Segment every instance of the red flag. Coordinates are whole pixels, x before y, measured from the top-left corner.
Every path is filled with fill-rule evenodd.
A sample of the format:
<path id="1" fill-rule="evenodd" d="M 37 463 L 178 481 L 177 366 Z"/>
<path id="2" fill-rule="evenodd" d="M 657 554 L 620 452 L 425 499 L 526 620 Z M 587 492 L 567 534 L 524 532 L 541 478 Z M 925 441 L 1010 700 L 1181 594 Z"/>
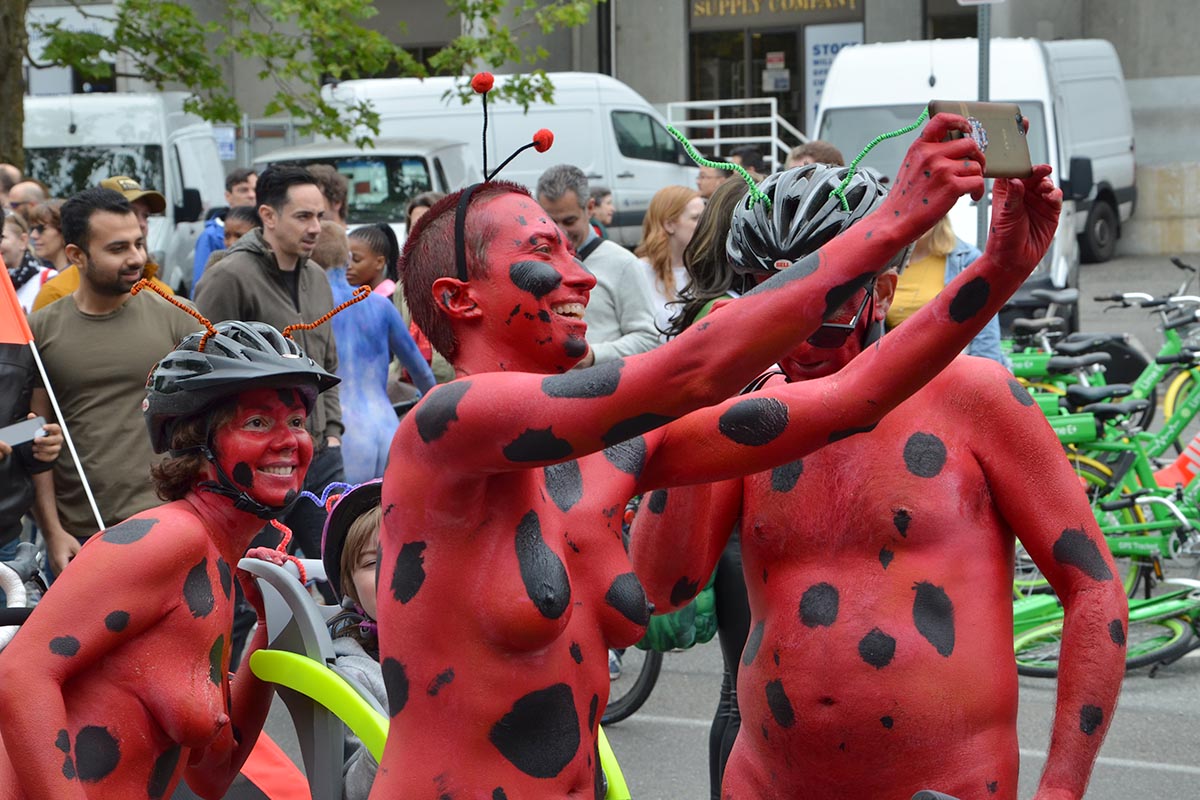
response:
<path id="1" fill-rule="evenodd" d="M 5 265 L 0 257 L 0 307 L 0 343 L 9 344 L 28 344 L 33 341 L 33 336 L 27 322 L 25 314 L 19 303 L 16 290 L 12 283 Z"/>

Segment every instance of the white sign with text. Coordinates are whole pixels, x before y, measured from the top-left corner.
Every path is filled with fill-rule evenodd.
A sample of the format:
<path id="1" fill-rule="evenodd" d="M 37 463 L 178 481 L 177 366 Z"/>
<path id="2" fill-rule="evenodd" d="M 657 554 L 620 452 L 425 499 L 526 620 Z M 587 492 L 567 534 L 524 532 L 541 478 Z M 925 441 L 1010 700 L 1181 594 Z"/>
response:
<path id="1" fill-rule="evenodd" d="M 808 25 L 804 30 L 804 64 L 806 113 L 805 118 L 805 133 L 814 138 L 817 134 L 813 129 L 816 113 L 829 69 L 837 53 L 844 47 L 863 43 L 863 23 L 840 23 L 838 24 Z"/>

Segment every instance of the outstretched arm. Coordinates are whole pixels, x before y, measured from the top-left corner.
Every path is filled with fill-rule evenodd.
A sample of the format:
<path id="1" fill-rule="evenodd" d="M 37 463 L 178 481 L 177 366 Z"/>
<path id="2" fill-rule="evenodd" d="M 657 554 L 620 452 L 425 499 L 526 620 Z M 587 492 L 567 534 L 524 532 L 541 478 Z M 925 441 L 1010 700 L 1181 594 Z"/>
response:
<path id="1" fill-rule="evenodd" d="M 955 358 L 1002 306 L 1038 262 L 1053 237 L 1062 196 L 1049 177 L 1049 167 L 1041 166 L 1026 180 L 997 181 L 995 192 L 998 210 L 988 251 L 902 326 L 889 333 L 836 374 L 820 379 L 774 387 L 693 413 L 655 433 L 651 459 L 642 473 L 639 490 L 722 479 L 767 469 L 794 460 L 830 442 L 870 429 L 889 411 L 919 389 Z M 750 296 L 719 309 L 706 319 L 714 322 Z"/>
<path id="2" fill-rule="evenodd" d="M 404 421 L 396 440 L 409 455 L 419 450 L 464 474 L 505 471 L 575 458 L 646 432 L 684 414 L 730 396 L 801 341 L 904 247 L 944 214 L 962 193 L 982 193 L 981 155 L 969 137 L 942 142 L 947 131 L 967 125 L 962 118 L 938 114 L 911 148 L 897 178 L 908 190 L 892 192 L 880 209 L 813 254 L 768 280 L 724 312 L 688 329 L 673 341 L 646 354 L 549 377 L 512 373 L 484 373 L 435 388 Z M 500 446 L 481 446 L 481 442 L 498 442 Z M 414 447 L 414 435 L 425 444 Z"/>
<path id="3" fill-rule="evenodd" d="M 1123 584 L 1076 476 L 1062 454 L 1062 447 L 1037 406 L 1014 378 L 987 364 L 978 381 L 990 380 L 992 389 L 978 393 L 978 458 L 999 511 L 1063 602 L 1065 614 L 1055 715 L 1047 760 L 1035 800 L 1077 800 L 1082 797 L 1113 713 L 1123 678 L 1128 610 Z"/>
<path id="4" fill-rule="evenodd" d="M 389 343 L 391 352 L 401 363 L 412 379 L 414 384 L 422 394 L 428 392 L 437 382 L 428 363 L 424 358 L 404 322 L 399 310 L 389 302 L 389 310 L 387 315 Z"/>

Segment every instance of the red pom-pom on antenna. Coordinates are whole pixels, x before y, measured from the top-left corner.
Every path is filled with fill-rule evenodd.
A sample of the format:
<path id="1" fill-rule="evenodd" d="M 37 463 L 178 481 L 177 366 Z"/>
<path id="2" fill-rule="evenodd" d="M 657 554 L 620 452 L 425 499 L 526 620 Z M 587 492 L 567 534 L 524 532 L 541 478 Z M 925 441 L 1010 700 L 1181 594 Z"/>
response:
<path id="1" fill-rule="evenodd" d="M 485 94 L 493 88 L 494 82 L 494 76 L 488 72 L 479 72 L 474 75 L 471 80 L 471 86 L 476 93 Z"/>
<path id="2" fill-rule="evenodd" d="M 554 134 L 550 130 L 542 128 L 538 130 L 533 136 L 534 145 L 537 152 L 545 152 L 551 148 L 554 140 Z"/>

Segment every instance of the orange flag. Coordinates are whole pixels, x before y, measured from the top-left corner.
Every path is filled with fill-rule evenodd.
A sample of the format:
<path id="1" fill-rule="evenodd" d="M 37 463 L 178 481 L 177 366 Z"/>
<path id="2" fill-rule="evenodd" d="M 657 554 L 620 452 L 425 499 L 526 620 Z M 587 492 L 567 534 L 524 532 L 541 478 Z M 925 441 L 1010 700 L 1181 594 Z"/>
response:
<path id="1" fill-rule="evenodd" d="M 25 314 L 19 303 L 16 290 L 5 267 L 2 258 L 0 258 L 0 343 L 25 345 L 33 341 L 33 336 L 27 322 Z"/>

